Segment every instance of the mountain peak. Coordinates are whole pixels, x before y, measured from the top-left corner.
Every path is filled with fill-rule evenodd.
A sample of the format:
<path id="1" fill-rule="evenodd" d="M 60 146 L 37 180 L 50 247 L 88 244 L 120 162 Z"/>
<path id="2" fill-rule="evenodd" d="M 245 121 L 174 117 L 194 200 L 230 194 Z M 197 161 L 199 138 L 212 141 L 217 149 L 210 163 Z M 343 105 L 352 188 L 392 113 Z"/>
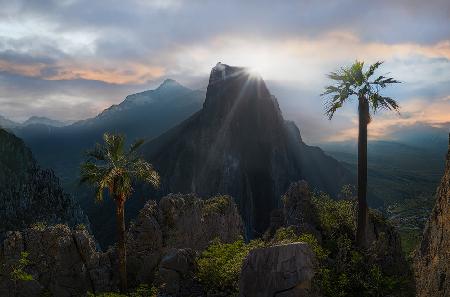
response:
<path id="1" fill-rule="evenodd" d="M 180 87 L 184 88 L 184 86 L 183 86 L 175 80 L 168 78 L 162 82 L 156 90 L 164 89 L 167 88 Z"/>
<path id="2" fill-rule="evenodd" d="M 48 126 L 61 127 L 66 125 L 66 123 L 56 120 L 52 119 L 42 116 L 32 116 L 24 122 L 23 121 L 22 126 L 32 125 L 35 124 L 39 124 Z"/>

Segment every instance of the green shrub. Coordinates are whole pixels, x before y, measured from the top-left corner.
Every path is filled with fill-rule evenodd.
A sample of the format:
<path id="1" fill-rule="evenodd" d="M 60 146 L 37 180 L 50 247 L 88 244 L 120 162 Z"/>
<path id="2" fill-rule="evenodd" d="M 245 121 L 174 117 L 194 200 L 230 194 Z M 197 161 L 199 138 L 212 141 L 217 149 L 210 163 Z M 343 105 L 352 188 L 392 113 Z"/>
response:
<path id="1" fill-rule="evenodd" d="M 359 250 L 354 241 L 354 235 L 356 227 L 356 202 L 352 200 L 333 200 L 325 193 L 317 193 L 313 195 L 312 201 L 320 224 L 319 228 L 322 234 L 322 245 L 329 253 L 325 259 L 321 262 L 314 280 L 314 284 L 322 293 L 326 297 L 334 297 L 397 296 L 413 296 L 407 285 L 408 281 L 405 277 L 385 274 L 380 267 L 372 263 L 371 256 L 368 252 Z M 371 218 L 381 224 L 387 224 L 386 219 L 379 213 L 371 211 Z M 352 189 L 346 189 L 347 193 Z M 348 193 L 347 197 L 352 196 Z"/>
<path id="2" fill-rule="evenodd" d="M 198 266 L 197 278 L 207 290 L 210 293 L 226 293 L 228 297 L 238 295 L 239 277 L 243 261 L 251 249 L 264 246 L 264 242 L 257 240 L 246 244 L 242 238 L 232 243 L 222 243 L 216 239 L 211 244 L 200 256 L 197 260 Z"/>
<path id="3" fill-rule="evenodd" d="M 308 233 L 300 234 L 302 235 L 297 235 L 293 227 L 288 227 L 286 228 L 282 227 L 277 230 L 272 240 L 272 244 L 285 244 L 297 242 L 304 242 L 309 244 L 315 254 L 317 259 L 321 261 L 327 258 L 329 252 L 327 250 L 323 249 L 314 235 Z"/>
<path id="4" fill-rule="evenodd" d="M 37 222 L 31 225 L 31 227 L 32 229 L 40 231 L 44 231 L 46 227 L 47 226 L 45 222 Z"/>
<path id="5" fill-rule="evenodd" d="M 11 280 L 15 282 L 20 281 L 30 281 L 34 280 L 32 275 L 25 272 L 24 270 L 30 263 L 29 258 L 28 260 L 29 253 L 27 252 L 21 252 L 21 256 L 17 263 L 15 264 L 11 267 L 12 269 L 10 273 Z"/>
<path id="6" fill-rule="evenodd" d="M 322 229 L 327 235 L 332 236 L 344 233 L 353 233 L 356 229 L 356 202 L 353 200 L 333 200 L 328 194 L 321 192 L 313 194 L 312 201 Z"/>
<path id="7" fill-rule="evenodd" d="M 127 294 L 123 294 L 115 292 L 103 292 L 105 293 L 94 294 L 90 292 L 88 292 L 87 296 L 90 297 L 157 297 L 158 293 L 158 291 L 154 286 L 150 287 L 149 286 L 145 284 L 140 284 L 134 291 Z"/>
<path id="8" fill-rule="evenodd" d="M 228 196 L 224 195 L 225 196 L 216 196 L 208 199 L 204 201 L 203 210 L 204 215 L 208 215 L 212 213 L 223 213 L 230 205 L 232 201 L 232 198 Z"/>

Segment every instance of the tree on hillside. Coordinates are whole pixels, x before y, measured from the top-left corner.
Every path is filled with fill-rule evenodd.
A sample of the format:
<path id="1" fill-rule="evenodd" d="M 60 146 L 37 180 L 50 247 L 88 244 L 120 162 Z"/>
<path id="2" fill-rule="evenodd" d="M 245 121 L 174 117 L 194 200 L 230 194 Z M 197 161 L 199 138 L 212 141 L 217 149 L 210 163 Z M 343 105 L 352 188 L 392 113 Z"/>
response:
<path id="1" fill-rule="evenodd" d="M 137 155 L 138 148 L 144 143 L 140 140 L 131 145 L 127 151 L 125 148 L 125 137 L 122 135 L 117 135 L 105 133 L 103 136 L 104 143 L 101 145 L 97 143 L 93 150 L 87 152 L 87 160 L 81 166 L 81 183 L 86 182 L 96 187 L 96 200 L 101 203 L 105 191 L 107 190 L 110 196 L 114 201 L 116 205 L 117 232 L 118 238 L 118 247 L 120 288 L 123 293 L 127 290 L 126 255 L 125 236 L 124 204 L 133 192 L 133 181 L 140 181 L 148 183 L 155 187 L 159 187 L 160 179 L 158 172 L 148 163 Z"/>
<path id="2" fill-rule="evenodd" d="M 358 199 L 358 213 L 356 239 L 357 243 L 360 247 L 367 247 L 367 242 L 366 238 L 367 234 L 368 211 L 366 195 L 367 193 L 367 127 L 371 120 L 370 109 L 374 115 L 378 110 L 383 109 L 399 112 L 399 105 L 394 99 L 381 95 L 380 91 L 391 84 L 401 83 L 392 78 L 381 75 L 374 79 L 372 77 L 375 71 L 383 62 L 377 62 L 373 64 L 365 71 L 363 70 L 364 66 L 364 62 L 356 61 L 350 66 L 341 68 L 335 72 L 331 72 L 328 76 L 331 80 L 335 81 L 335 85 L 326 86 L 324 92 L 320 95 L 326 97 L 326 101 L 325 106 L 326 114 L 331 121 L 335 112 L 350 98 L 354 97 L 358 99 L 359 123 L 358 148 L 358 187 L 357 191 Z"/>

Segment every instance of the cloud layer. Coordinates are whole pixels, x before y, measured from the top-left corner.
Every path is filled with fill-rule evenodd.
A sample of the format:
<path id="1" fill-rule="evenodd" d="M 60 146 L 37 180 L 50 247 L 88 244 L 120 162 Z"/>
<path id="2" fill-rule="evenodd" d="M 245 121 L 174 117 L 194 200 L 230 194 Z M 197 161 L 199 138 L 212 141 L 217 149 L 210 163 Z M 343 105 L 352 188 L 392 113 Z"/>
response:
<path id="1" fill-rule="evenodd" d="M 319 95 L 326 82 L 326 73 L 357 58 L 372 62 L 385 59 L 384 70 L 405 83 L 391 91 L 403 106 L 401 118 L 381 113 L 370 129 L 373 137 L 384 137 L 387 126 L 417 122 L 436 124 L 450 120 L 450 3 L 445 0 L 427 1 L 330 1 L 285 1 L 278 3 L 271 1 L 190 1 L 172 0 L 94 1 L 76 0 L 0 1 L 0 114 L 20 121 L 32 115 L 41 115 L 63 120 L 84 118 L 93 116 L 110 105 L 121 101 L 127 94 L 151 88 L 166 77 L 172 77 L 193 87 L 205 87 L 210 68 L 218 61 L 255 68 L 273 87 L 274 94 L 278 96 L 287 118 L 296 120 L 311 142 L 327 139 L 345 139 L 354 135 L 355 107 L 345 107 L 332 124 L 325 120 Z"/>

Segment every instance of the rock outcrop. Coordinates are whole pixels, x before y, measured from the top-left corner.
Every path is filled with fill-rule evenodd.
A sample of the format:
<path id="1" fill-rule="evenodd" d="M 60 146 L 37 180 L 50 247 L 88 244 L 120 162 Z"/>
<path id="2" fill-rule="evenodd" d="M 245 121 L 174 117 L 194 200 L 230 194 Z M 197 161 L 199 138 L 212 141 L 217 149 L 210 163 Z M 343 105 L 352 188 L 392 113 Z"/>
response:
<path id="1" fill-rule="evenodd" d="M 260 248 L 252 250 L 244 261 L 241 273 L 239 290 L 242 297 L 251 297 L 255 296 L 264 297 L 302 297 L 313 296 L 311 289 L 311 282 L 315 272 L 315 256 L 309 245 L 305 243 L 293 243 L 291 244 L 281 245 L 264 248 Z"/>
<path id="2" fill-rule="evenodd" d="M 158 275 L 158 281 L 160 289 L 160 293 L 164 296 L 180 297 L 187 296 L 204 296 L 204 290 L 195 279 L 196 263 L 195 258 L 197 254 L 193 249 L 172 249 L 163 257 L 159 266 Z"/>
<path id="3" fill-rule="evenodd" d="M 56 176 L 49 170 L 44 170 L 39 167 L 33 158 L 31 151 L 24 145 L 23 141 L 4 130 L 0 129 L 0 242 L 3 237 L 5 232 L 9 230 L 19 230 L 37 222 L 43 222 L 51 224 L 58 223 L 66 223 L 72 226 L 79 224 L 89 225 L 86 217 L 80 208 L 70 196 L 63 191 Z"/>
<path id="4" fill-rule="evenodd" d="M 238 239 L 243 234 L 243 224 L 235 203 L 230 196 L 219 196 L 204 200 L 192 194 L 188 195 L 176 195 L 172 194 L 162 198 L 159 204 L 150 200 L 140 212 L 137 219 L 130 227 L 127 238 L 127 247 L 128 267 L 130 282 L 136 284 L 152 280 L 159 261 L 174 249 L 191 249 L 195 251 L 200 251 L 206 248 L 213 239 L 218 238 L 223 242 L 232 242 Z"/>
<path id="5" fill-rule="evenodd" d="M 280 197 L 292 182 L 303 178 L 316 187 L 331 193 L 337 193 L 343 183 L 352 183 L 350 173 L 334 159 L 324 154 L 319 148 L 307 146 L 302 140 L 298 128 L 291 122 L 286 122 L 283 118 L 277 100 L 268 90 L 262 78 L 255 76 L 245 68 L 233 67 L 219 63 L 211 72 L 206 98 L 202 109 L 179 125 L 150 142 L 143 149 L 144 155 L 158 170 L 162 178 L 161 195 L 169 193 L 197 193 L 202 196 L 212 196 L 220 193 L 229 195 L 235 198 L 244 221 L 247 235 L 251 236 L 263 233 L 269 224 L 270 212 L 280 206 Z"/>
<path id="6" fill-rule="evenodd" d="M 52 294 L 51 296 L 85 296 L 88 291 L 93 292 L 113 291 L 117 286 L 111 267 L 111 262 L 108 253 L 97 252 L 94 240 L 84 228 L 71 229 L 64 225 L 56 225 L 51 227 L 36 226 L 22 231 L 9 232 L 1 247 L 0 254 L 0 296 L 10 297 L 21 296 L 27 297 L 40 296 L 46 292 Z M 14 282 L 11 273 L 17 266 L 22 256 L 22 252 L 28 253 L 27 259 L 29 263 L 22 268 L 23 272 L 31 275 L 33 279 L 28 281 L 20 280 Z"/>
<path id="7" fill-rule="evenodd" d="M 417 296 L 422 297 L 436 297 L 434 296 L 446 297 L 450 296 L 450 134 L 449 137 L 449 150 L 447 157 L 445 173 L 437 190 L 436 197 L 436 202 L 424 231 L 423 237 L 420 248 L 416 252 L 414 265 L 416 277 L 416 286 Z"/>

